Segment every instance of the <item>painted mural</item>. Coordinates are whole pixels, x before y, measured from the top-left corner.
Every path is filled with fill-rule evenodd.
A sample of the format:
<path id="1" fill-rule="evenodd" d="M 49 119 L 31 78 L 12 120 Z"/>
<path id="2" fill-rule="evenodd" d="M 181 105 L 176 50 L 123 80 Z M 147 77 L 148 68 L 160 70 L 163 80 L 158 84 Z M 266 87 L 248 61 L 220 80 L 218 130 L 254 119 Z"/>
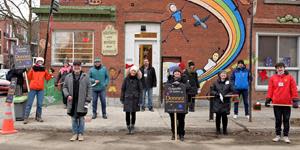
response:
<path id="1" fill-rule="evenodd" d="M 198 5 L 201 9 L 205 9 L 212 14 L 202 18 L 195 14 L 191 16 L 191 17 L 194 22 L 194 26 L 197 28 L 201 27 L 204 30 L 208 28 L 206 22 L 209 21 L 210 15 L 215 16 L 224 27 L 226 29 L 228 38 L 227 46 L 224 48 L 218 48 L 212 51 L 211 56 L 208 60 L 206 65 L 202 68 L 197 71 L 199 77 L 200 85 L 203 85 L 208 80 L 209 80 L 216 75 L 222 70 L 224 70 L 232 65 L 233 61 L 237 58 L 241 51 L 244 45 L 246 36 L 245 25 L 242 17 L 237 5 L 239 2 L 243 5 L 247 5 L 249 1 L 245 0 L 240 1 L 236 2 L 232 0 L 187 0 L 187 2 Z M 178 28 L 183 32 L 182 25 L 182 17 L 178 20 L 181 28 Z M 184 9 L 180 9 L 180 14 L 184 13 Z M 172 17 L 176 20 L 174 13 L 177 13 L 173 11 Z M 170 32 L 176 29 L 177 23 L 174 28 Z M 168 32 L 166 39 L 168 38 Z M 189 36 L 182 34 L 185 36 Z"/>

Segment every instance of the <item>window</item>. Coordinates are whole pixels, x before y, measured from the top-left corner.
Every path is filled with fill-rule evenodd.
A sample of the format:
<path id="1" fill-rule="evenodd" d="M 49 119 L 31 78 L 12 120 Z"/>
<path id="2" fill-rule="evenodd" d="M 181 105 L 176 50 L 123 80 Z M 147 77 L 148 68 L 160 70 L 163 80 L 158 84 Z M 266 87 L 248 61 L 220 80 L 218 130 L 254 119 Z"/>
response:
<path id="1" fill-rule="evenodd" d="M 300 54 L 300 35 L 276 34 L 262 34 L 258 33 L 257 36 L 257 49 L 258 61 L 256 64 L 256 90 L 267 90 L 268 81 L 271 76 L 275 73 L 275 67 L 274 67 L 277 62 L 281 62 L 285 63 L 287 72 L 288 70 L 291 75 L 293 75 L 297 83 L 299 90 L 300 84 L 300 60 L 299 62 Z"/>
<path id="2" fill-rule="evenodd" d="M 76 61 L 80 61 L 85 65 L 91 65 L 93 64 L 94 44 L 94 33 L 90 31 L 74 31 L 76 32 L 68 31 L 56 31 L 53 33 L 52 44 L 52 65 L 64 65 L 61 63 L 65 60 L 68 60 L 72 62 Z"/>
<path id="3" fill-rule="evenodd" d="M 265 3 L 274 4 L 300 4 L 300 0 L 264 0 Z"/>

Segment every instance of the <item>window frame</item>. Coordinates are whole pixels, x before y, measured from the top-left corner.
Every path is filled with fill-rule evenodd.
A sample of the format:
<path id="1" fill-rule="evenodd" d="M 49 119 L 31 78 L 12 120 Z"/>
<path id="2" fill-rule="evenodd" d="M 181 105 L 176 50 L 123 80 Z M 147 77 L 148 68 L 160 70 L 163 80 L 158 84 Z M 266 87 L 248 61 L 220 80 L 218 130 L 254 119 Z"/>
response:
<path id="1" fill-rule="evenodd" d="M 264 0 L 264 3 L 269 4 L 284 4 L 295 5 L 299 5 L 300 4 L 300 0 L 293 1 L 289 1 L 275 0 Z"/>
<path id="2" fill-rule="evenodd" d="M 259 37 L 262 36 L 273 36 L 277 37 L 277 44 L 276 59 L 277 59 L 275 63 L 279 60 L 280 40 L 279 42 L 280 36 L 287 37 L 289 36 L 294 37 L 298 37 L 297 40 L 297 66 L 299 67 L 288 67 L 285 69 L 293 71 L 297 71 L 298 77 L 298 81 L 297 88 L 299 92 L 300 90 L 300 33 L 293 33 L 275 32 L 257 32 L 256 35 L 256 50 L 255 50 L 257 61 L 258 61 L 259 43 Z M 260 63 L 256 62 L 255 65 L 255 75 L 256 73 L 255 80 L 255 90 L 258 91 L 267 91 L 268 87 L 267 85 L 258 85 L 259 76 L 258 74 L 258 70 L 264 69 L 266 70 L 270 70 L 274 71 L 275 69 L 275 67 L 259 67 L 258 64 Z M 297 80 L 296 78 L 295 80 Z"/>
<path id="3" fill-rule="evenodd" d="M 55 30 L 52 32 L 52 36 L 51 53 L 51 65 L 54 66 L 63 66 L 63 64 L 61 63 L 55 63 L 54 58 L 55 60 L 55 55 L 56 53 L 54 51 L 55 46 L 53 45 L 55 42 L 55 33 L 59 32 L 72 33 L 72 37 L 73 41 L 72 46 L 72 56 L 71 65 L 74 60 L 75 52 L 74 53 L 75 49 L 75 42 L 74 44 L 75 38 L 75 32 L 91 32 L 92 34 L 92 39 L 93 37 L 92 44 L 92 62 L 90 63 L 82 64 L 82 66 L 89 66 L 87 67 L 93 66 L 94 63 L 93 63 L 95 52 L 95 31 L 93 30 Z M 75 54 L 79 54 L 81 53 L 77 53 Z"/>

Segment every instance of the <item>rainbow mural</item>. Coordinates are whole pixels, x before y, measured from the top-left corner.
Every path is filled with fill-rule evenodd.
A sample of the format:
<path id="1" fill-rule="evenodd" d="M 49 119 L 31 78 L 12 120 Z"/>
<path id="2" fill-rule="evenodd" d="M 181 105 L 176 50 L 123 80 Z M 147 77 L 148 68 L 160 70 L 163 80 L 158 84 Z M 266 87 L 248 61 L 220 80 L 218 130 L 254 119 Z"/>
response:
<path id="1" fill-rule="evenodd" d="M 229 39 L 225 52 L 222 56 L 217 62 L 216 66 L 212 68 L 200 76 L 200 82 L 202 82 L 208 80 L 214 76 L 220 71 L 226 69 L 234 60 L 239 54 L 244 46 L 246 33 L 245 32 L 245 27 L 243 19 L 239 11 L 236 7 L 233 1 L 234 0 L 187 0 L 204 8 L 214 15 L 222 22 L 224 26 L 227 31 Z"/>

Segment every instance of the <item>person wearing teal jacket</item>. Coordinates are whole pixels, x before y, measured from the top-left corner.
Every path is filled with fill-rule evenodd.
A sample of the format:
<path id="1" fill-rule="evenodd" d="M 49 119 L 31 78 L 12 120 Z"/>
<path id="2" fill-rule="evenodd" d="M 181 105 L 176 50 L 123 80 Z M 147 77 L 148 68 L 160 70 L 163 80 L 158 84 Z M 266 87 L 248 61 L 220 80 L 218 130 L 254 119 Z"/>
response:
<path id="1" fill-rule="evenodd" d="M 94 65 L 89 71 L 89 75 L 93 90 L 93 101 L 92 105 L 93 107 L 93 114 L 92 119 L 96 119 L 97 117 L 97 113 L 98 97 L 100 97 L 102 112 L 102 117 L 105 119 L 107 119 L 106 106 L 106 88 L 109 82 L 109 77 L 108 72 L 106 68 L 102 63 L 101 65 L 101 60 L 100 58 L 96 58 L 94 61 Z"/>

